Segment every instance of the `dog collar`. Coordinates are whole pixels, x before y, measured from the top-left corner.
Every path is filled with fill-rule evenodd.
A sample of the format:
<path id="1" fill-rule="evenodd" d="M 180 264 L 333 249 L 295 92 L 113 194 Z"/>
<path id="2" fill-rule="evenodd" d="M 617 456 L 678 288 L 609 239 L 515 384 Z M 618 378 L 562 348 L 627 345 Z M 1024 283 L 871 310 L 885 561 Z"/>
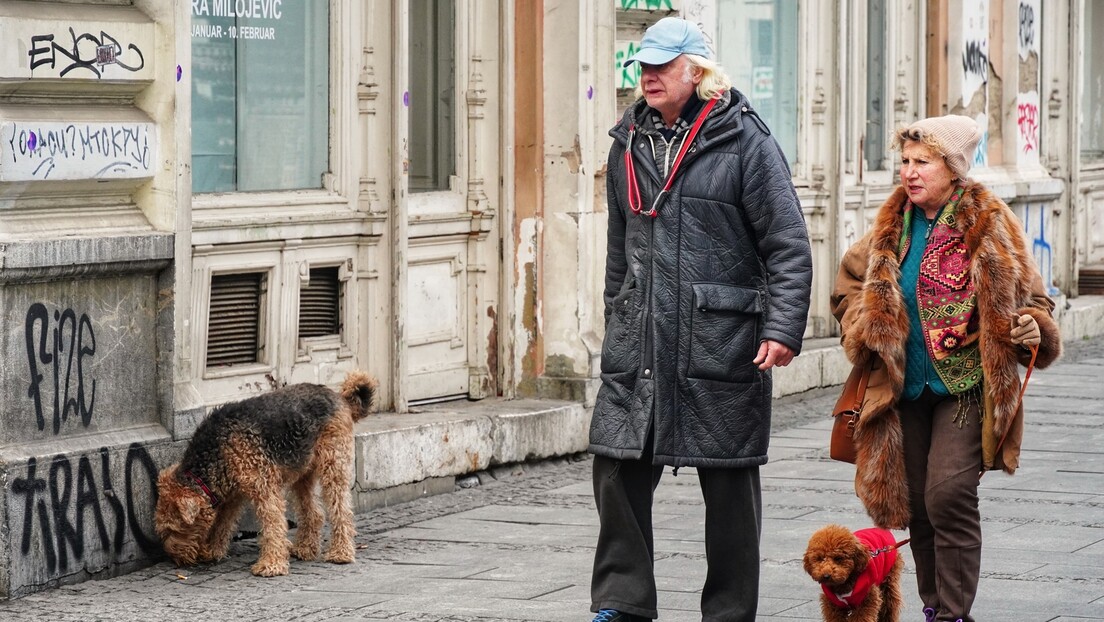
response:
<path id="1" fill-rule="evenodd" d="M 203 482 L 204 481 L 189 470 L 185 470 L 184 474 L 192 479 L 208 497 L 213 508 L 218 506 L 220 502 L 219 497 L 209 489 L 209 487 Z"/>

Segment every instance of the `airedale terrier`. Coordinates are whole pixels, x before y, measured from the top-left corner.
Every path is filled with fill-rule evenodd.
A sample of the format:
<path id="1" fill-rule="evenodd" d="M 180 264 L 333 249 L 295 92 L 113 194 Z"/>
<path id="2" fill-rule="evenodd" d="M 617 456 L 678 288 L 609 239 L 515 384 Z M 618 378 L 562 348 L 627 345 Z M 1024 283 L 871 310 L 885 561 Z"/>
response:
<path id="1" fill-rule="evenodd" d="M 378 385 L 375 379 L 364 372 L 349 372 L 339 393 L 320 385 L 305 383 L 280 388 L 272 392 L 215 408 L 197 428 L 181 461 L 161 471 L 158 481 L 158 498 L 154 517 L 156 530 L 168 555 L 181 567 L 224 558 L 245 502 L 251 501 L 260 523 L 259 558 L 251 569 L 254 575 L 270 577 L 289 574 L 289 554 L 303 560 L 314 560 L 320 555 L 324 519 L 313 490 L 318 482 L 331 524 L 331 543 L 324 559 L 334 563 L 352 563 L 355 553 L 350 484 L 354 450 L 353 424 L 370 412 Z M 294 545 L 288 541 L 285 494 L 291 488 L 299 523 Z"/>

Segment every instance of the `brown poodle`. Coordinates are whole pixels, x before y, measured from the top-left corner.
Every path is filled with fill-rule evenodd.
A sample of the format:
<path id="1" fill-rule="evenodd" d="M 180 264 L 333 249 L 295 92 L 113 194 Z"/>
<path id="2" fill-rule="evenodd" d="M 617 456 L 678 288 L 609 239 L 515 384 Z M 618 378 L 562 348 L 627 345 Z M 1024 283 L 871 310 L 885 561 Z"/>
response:
<path id="1" fill-rule="evenodd" d="M 323 516 L 314 492 L 318 484 L 332 525 L 331 541 L 325 560 L 335 563 L 353 563 L 355 530 L 351 508 L 351 475 L 354 452 L 353 423 L 369 414 L 378 382 L 361 371 L 348 374 L 339 393 L 321 385 L 301 383 L 216 408 L 198 427 L 180 461 L 159 473 L 158 498 L 153 522 L 166 552 L 178 564 L 184 566 L 225 558 L 235 526 L 247 500 L 252 504 L 261 525 L 258 560 L 251 568 L 254 575 L 270 577 L 289 574 L 289 554 L 304 560 L 315 560 L 321 552 Z M 288 541 L 285 495 L 289 488 L 294 494 L 299 522 L 294 546 Z"/>
<path id="2" fill-rule="evenodd" d="M 903 602 L 899 584 L 904 562 L 897 552 L 897 548 L 906 542 L 896 543 L 892 533 L 883 529 L 865 529 L 853 532 L 840 525 L 827 525 L 814 533 L 810 539 L 803 560 L 805 571 L 822 586 L 821 605 L 823 618 L 828 622 L 897 622 Z"/>

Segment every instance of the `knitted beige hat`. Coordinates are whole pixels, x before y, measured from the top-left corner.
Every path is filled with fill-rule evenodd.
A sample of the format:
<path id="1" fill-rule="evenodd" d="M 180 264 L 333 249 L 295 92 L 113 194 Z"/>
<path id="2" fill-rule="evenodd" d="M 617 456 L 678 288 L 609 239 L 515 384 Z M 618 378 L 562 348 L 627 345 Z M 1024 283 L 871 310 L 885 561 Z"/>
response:
<path id="1" fill-rule="evenodd" d="M 927 144 L 943 156 L 946 163 L 957 179 L 964 179 L 972 164 L 976 150 L 982 135 L 978 125 L 972 118 L 960 115 L 947 115 L 938 117 L 932 117 L 920 120 L 898 130 L 895 137 L 895 145 L 899 147 L 907 141 L 919 141 Z"/>

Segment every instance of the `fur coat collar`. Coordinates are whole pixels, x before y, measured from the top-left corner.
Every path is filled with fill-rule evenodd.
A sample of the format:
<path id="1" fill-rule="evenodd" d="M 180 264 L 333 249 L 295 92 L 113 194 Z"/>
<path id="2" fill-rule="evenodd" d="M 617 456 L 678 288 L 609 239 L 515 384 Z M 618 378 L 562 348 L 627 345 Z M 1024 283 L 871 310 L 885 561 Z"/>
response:
<path id="1" fill-rule="evenodd" d="M 850 361 L 856 365 L 877 358 L 855 440 L 858 451 L 856 489 L 878 527 L 901 528 L 909 521 L 907 486 L 905 482 L 901 430 L 895 407 L 903 389 L 909 320 L 898 281 L 900 266 L 898 251 L 907 197 L 904 187 L 898 187 L 881 207 L 869 232 L 844 254 L 832 296 L 832 311 L 841 324 L 843 346 Z M 954 220 L 969 252 L 969 271 L 977 296 L 978 329 L 984 381 L 983 457 L 979 468 L 1001 468 L 1010 473 L 1016 469 L 1022 432 L 1022 408 L 1017 408 L 1020 383 L 1018 366 L 1026 364 L 1031 353 L 1010 341 L 1011 322 L 1016 315 L 1029 313 L 1038 321 L 1042 336 L 1036 366 L 1044 369 L 1060 355 L 1061 345 L 1057 324 L 1051 314 L 1054 304 L 1047 295 L 1033 256 L 1028 252 L 1022 224 L 1003 201 L 979 183 L 968 181 Z M 998 453 L 997 446 L 1007 430 L 1007 438 Z"/>

